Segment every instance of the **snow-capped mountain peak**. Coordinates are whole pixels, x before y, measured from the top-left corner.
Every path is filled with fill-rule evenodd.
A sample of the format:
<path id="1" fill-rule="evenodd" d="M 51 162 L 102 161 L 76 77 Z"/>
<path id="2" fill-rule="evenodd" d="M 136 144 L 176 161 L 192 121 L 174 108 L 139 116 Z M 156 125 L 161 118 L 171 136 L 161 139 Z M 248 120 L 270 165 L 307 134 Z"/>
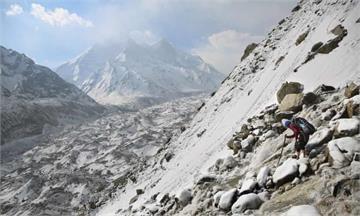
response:
<path id="1" fill-rule="evenodd" d="M 186 53 L 177 49 L 166 40 L 163 39 L 152 45 L 141 45 L 132 40 L 119 44 L 95 45 L 74 60 L 64 64 L 57 68 L 57 73 L 65 79 L 73 83 L 83 90 L 96 100 L 102 103 L 118 104 L 145 105 L 168 100 L 188 95 L 211 91 L 215 89 L 224 76 L 198 57 Z"/>

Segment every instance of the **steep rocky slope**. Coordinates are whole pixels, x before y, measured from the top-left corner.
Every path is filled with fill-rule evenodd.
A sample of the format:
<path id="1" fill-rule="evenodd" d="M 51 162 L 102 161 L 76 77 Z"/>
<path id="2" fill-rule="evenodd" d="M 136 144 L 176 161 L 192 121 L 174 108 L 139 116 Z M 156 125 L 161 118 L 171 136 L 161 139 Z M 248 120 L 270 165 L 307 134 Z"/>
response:
<path id="1" fill-rule="evenodd" d="M 174 101 L 134 112 L 128 112 L 112 113 L 99 119 L 75 126 L 68 127 L 60 133 L 51 136 L 36 147 L 24 153 L 21 158 L 2 164 L 0 203 L 1 215 L 86 215 L 110 199 L 117 190 L 121 190 L 129 182 L 137 182 L 137 173 L 153 165 L 149 159 L 153 157 L 158 158 L 172 139 L 174 139 L 185 130 L 196 109 L 200 104 L 203 96 Z M 171 159 L 173 155 L 170 151 L 161 159 L 161 163 Z"/>
<path id="2" fill-rule="evenodd" d="M 304 84 L 305 91 L 313 90 L 321 84 L 326 84 L 341 87 L 350 81 L 359 81 L 360 68 L 359 64 L 360 48 L 360 31 L 359 16 L 360 6 L 358 1 L 333 0 L 325 1 L 300 1 L 289 16 L 280 21 L 278 25 L 252 51 L 233 71 L 224 81 L 218 90 L 194 118 L 189 128 L 176 140 L 170 143 L 169 147 L 175 154 L 174 159 L 163 165 L 164 169 L 154 170 L 145 170 L 136 183 L 128 184 L 113 200 L 105 205 L 98 211 L 97 215 L 115 215 L 131 206 L 132 215 L 136 212 L 149 214 L 150 208 L 144 209 L 146 203 L 152 202 L 150 198 L 157 193 L 160 200 L 165 194 L 175 195 L 187 188 L 192 188 L 194 180 L 209 172 L 208 168 L 214 165 L 217 159 L 224 158 L 231 153 L 226 149 L 226 144 L 249 116 L 253 116 L 261 111 L 265 106 L 275 102 L 276 92 L 285 81 L 298 81 Z M 138 188 L 144 189 L 145 193 L 137 197 L 136 202 L 129 203 Z M 159 211 L 158 200 L 148 207 L 154 206 L 154 212 Z M 245 170 L 249 170 L 249 165 L 245 163 Z M 281 136 L 276 143 L 282 143 Z M 188 197 L 189 193 L 184 192 L 184 197 Z M 240 176 L 235 181 L 239 180 Z"/>
<path id="3" fill-rule="evenodd" d="M 0 60 L 1 72 L 0 76 L 1 84 L 1 144 L 9 143 L 14 140 L 27 137 L 41 134 L 52 127 L 58 126 L 62 124 L 74 122 L 99 115 L 103 111 L 103 107 L 98 104 L 79 89 L 73 85 L 66 82 L 55 73 L 46 67 L 35 64 L 30 58 L 13 50 L 0 46 L 1 62 Z M 5 157 L 9 149 L 3 146 L 1 154 Z"/>
<path id="4" fill-rule="evenodd" d="M 189 95 L 212 91 L 216 89 L 224 76 L 202 60 L 200 57 L 191 55 L 181 51 L 172 46 L 168 41 L 162 40 L 150 46 L 146 45 L 140 45 L 131 40 L 125 43 L 95 45 L 75 59 L 58 67 L 55 71 L 66 80 L 76 85 L 100 103 L 124 105 L 135 107 L 141 107 Z"/>

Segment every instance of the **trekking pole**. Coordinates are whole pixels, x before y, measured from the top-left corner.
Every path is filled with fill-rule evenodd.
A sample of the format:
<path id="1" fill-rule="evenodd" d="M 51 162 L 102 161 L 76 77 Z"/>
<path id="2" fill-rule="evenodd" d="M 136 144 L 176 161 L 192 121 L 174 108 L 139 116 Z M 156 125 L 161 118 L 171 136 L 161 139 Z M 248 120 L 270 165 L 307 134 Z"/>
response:
<path id="1" fill-rule="evenodd" d="M 277 166 L 275 167 L 278 167 L 281 159 L 284 147 L 286 139 L 286 135 L 285 134 L 284 139 L 281 150 L 279 159 L 277 163 Z"/>

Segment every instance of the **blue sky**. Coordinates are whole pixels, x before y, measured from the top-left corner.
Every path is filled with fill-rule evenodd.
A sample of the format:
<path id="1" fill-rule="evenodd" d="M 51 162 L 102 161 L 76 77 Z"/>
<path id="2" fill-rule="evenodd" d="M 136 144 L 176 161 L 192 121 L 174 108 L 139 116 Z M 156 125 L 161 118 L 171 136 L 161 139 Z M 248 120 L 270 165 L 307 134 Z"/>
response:
<path id="1" fill-rule="evenodd" d="M 152 43 L 164 37 L 180 49 L 199 55 L 205 60 L 213 65 L 222 72 L 228 73 L 239 60 L 244 48 L 248 43 L 261 40 L 279 20 L 290 14 L 290 10 L 295 6 L 296 0 L 56 0 L 50 1 L 10 0 L 2 0 L 0 4 L 1 8 L 1 25 L 0 44 L 8 48 L 24 53 L 39 63 L 53 68 L 66 61 L 76 56 L 95 43 L 109 43 L 113 41 L 124 41 L 130 37 L 141 43 Z"/>

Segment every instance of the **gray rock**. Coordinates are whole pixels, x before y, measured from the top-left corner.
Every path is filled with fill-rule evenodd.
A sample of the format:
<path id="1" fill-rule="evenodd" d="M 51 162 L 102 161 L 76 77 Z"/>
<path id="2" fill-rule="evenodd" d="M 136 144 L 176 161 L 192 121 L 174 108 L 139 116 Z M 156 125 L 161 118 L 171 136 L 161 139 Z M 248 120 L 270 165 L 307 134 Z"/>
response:
<path id="1" fill-rule="evenodd" d="M 360 125 L 360 121 L 358 119 L 354 118 L 349 119 L 345 118 L 343 119 L 338 119 L 337 122 L 337 126 L 334 135 L 336 137 L 352 136 L 358 134 L 359 132 Z"/>
<path id="2" fill-rule="evenodd" d="M 268 176 L 270 172 L 270 168 L 266 166 L 265 166 L 261 168 L 258 173 L 257 178 L 257 182 L 259 185 L 260 186 L 264 187 L 266 183 L 267 179 Z"/>
<path id="3" fill-rule="evenodd" d="M 310 139 L 307 144 L 306 147 L 307 150 L 310 151 L 313 149 L 318 147 L 331 140 L 333 134 L 333 130 L 332 130 L 329 128 L 325 128 L 318 130 L 312 135 L 311 135 Z"/>
<path id="4" fill-rule="evenodd" d="M 188 189 L 184 189 L 186 190 L 181 191 L 178 195 L 177 197 L 181 205 L 185 206 L 190 203 L 192 199 L 192 195 L 190 190 Z"/>
<path id="5" fill-rule="evenodd" d="M 280 166 L 276 169 L 273 175 L 273 182 L 278 185 L 291 181 L 298 175 L 298 170 L 299 164 L 297 160 L 290 158 L 289 158 Z"/>
<path id="6" fill-rule="evenodd" d="M 242 184 L 241 188 L 239 192 L 241 194 L 252 192 L 255 187 L 257 183 L 255 180 L 256 179 L 251 178 L 250 179 L 246 179 Z"/>
<path id="7" fill-rule="evenodd" d="M 213 200 L 214 198 L 214 206 L 217 207 L 218 207 L 218 205 L 220 201 L 221 196 L 226 192 L 224 191 L 218 191 L 214 196 Z"/>
<path id="8" fill-rule="evenodd" d="M 259 197 L 258 195 L 254 193 L 249 193 L 251 194 L 246 194 L 239 197 L 237 201 L 233 204 L 231 208 L 231 212 L 234 214 L 242 213 L 246 210 L 251 209 L 258 209 L 261 205 L 263 202 Z"/>
<path id="9" fill-rule="evenodd" d="M 359 140 L 356 139 L 351 137 L 345 137 L 337 139 L 336 139 L 329 142 L 328 145 L 329 153 L 333 161 L 333 166 L 337 168 L 343 167 L 349 165 L 352 160 L 354 153 L 359 152 L 360 152 L 360 144 Z"/>
<path id="10" fill-rule="evenodd" d="M 238 190 L 236 188 L 232 188 L 234 189 L 231 189 L 222 194 L 221 197 L 219 201 L 219 208 L 225 210 L 229 210 L 234 202 L 235 202 L 236 197 Z"/>

